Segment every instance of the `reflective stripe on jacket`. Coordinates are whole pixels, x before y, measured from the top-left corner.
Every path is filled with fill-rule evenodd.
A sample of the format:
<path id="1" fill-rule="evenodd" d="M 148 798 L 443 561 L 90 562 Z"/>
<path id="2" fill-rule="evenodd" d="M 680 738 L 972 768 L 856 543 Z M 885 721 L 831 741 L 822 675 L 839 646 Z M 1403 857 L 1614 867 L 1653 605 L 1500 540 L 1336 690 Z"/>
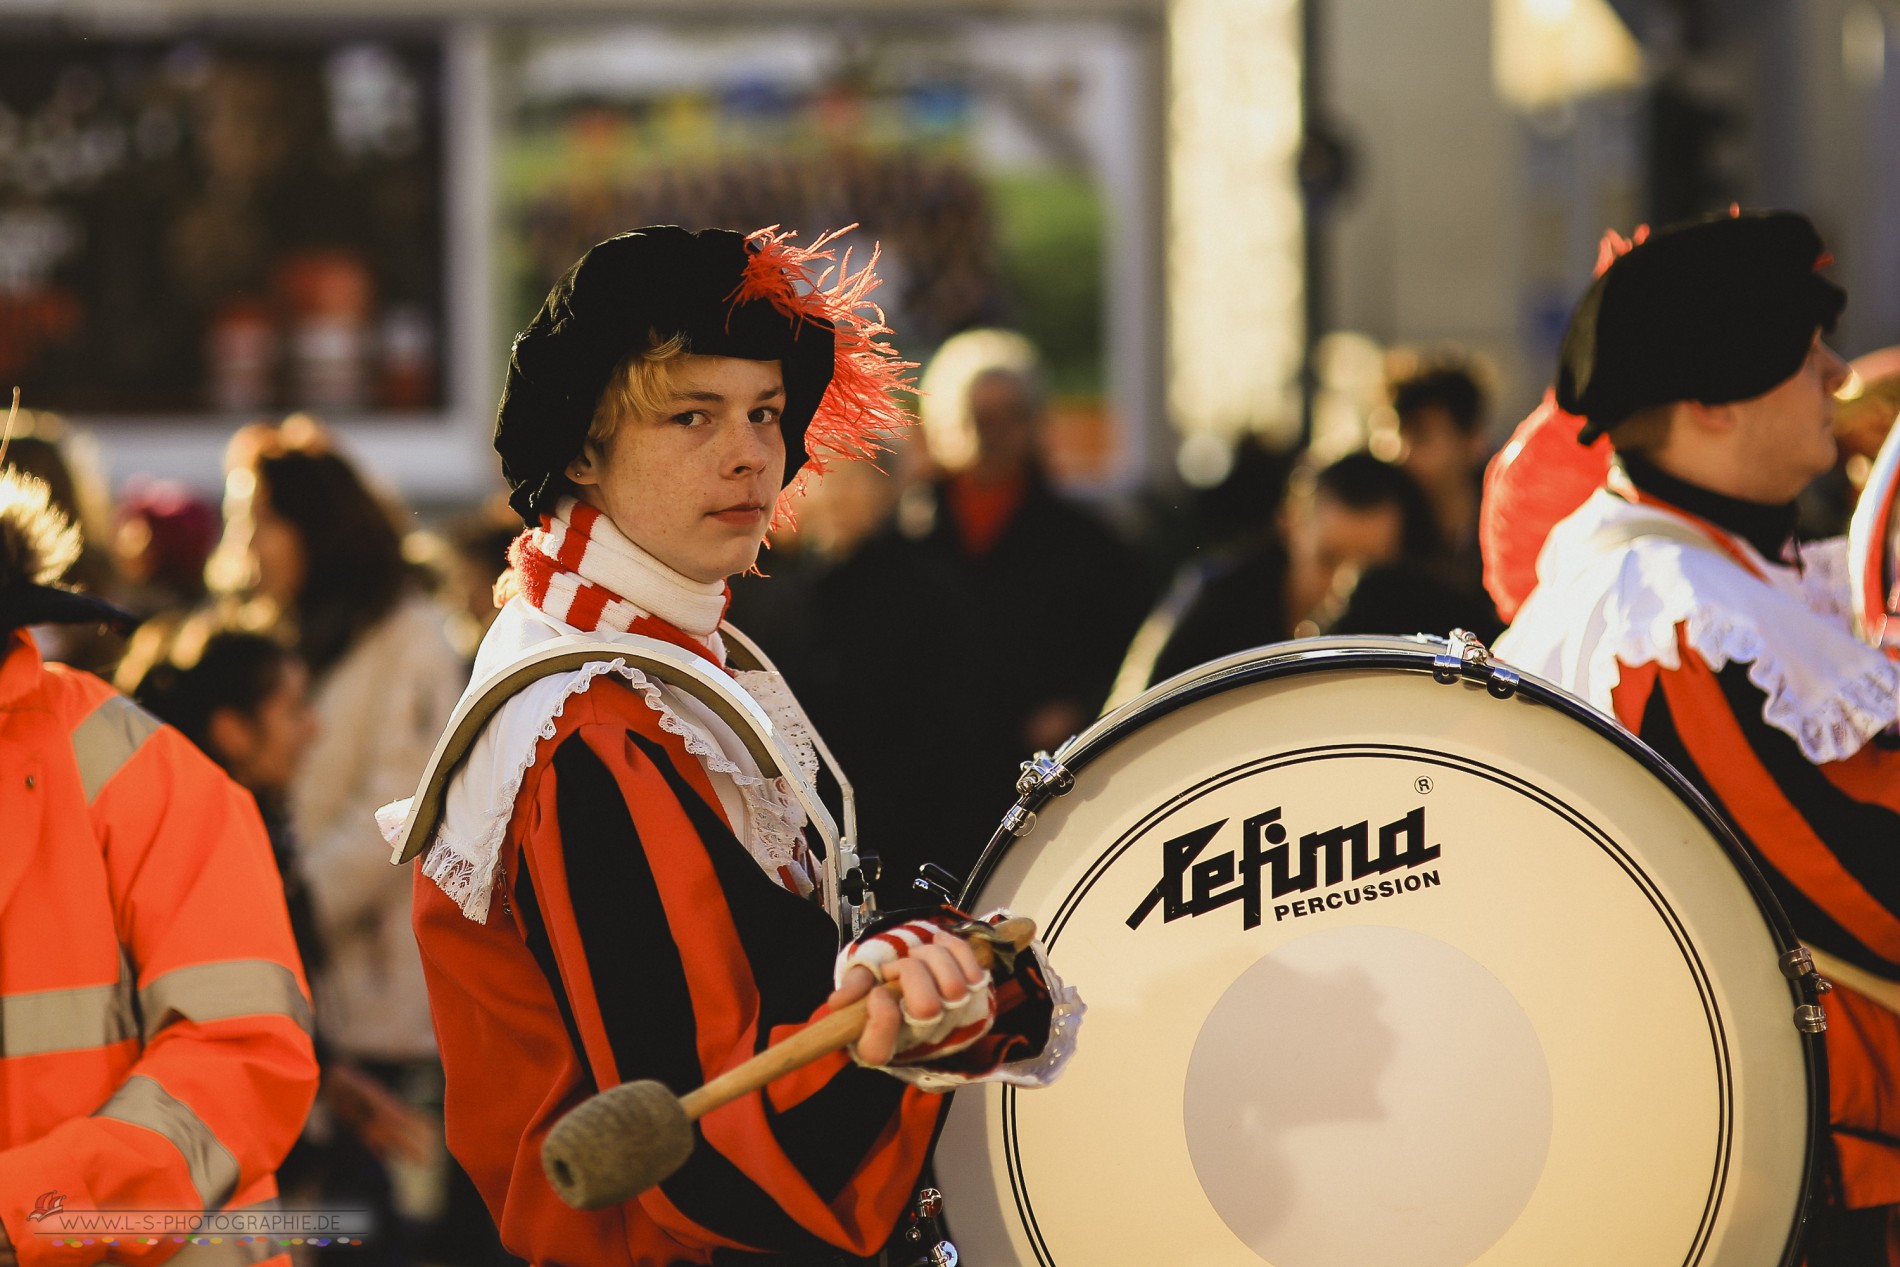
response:
<path id="1" fill-rule="evenodd" d="M 70 1236 L 91 1211 L 162 1211 L 161 1220 L 194 1212 L 252 1207 L 276 1197 L 274 1170 L 301 1130 L 317 1085 L 308 990 L 292 941 L 280 881 L 254 801 L 184 739 L 90 675 L 43 664 L 29 638 L 15 632 L 0 658 L 0 1219 L 23 1267 L 69 1267 L 103 1260 L 156 1265 L 179 1251 L 164 1232 L 97 1230 Z M 267 1251 L 241 1246 L 253 1262 Z"/>

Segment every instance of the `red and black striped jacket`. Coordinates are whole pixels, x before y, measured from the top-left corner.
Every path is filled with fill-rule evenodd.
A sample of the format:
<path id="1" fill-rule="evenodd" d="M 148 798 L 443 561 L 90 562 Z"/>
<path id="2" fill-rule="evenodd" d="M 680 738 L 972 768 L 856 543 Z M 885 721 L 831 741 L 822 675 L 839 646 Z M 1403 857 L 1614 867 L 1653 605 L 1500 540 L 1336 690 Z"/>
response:
<path id="1" fill-rule="evenodd" d="M 1742 838 L 1805 944 L 1887 979 L 1900 977 L 1900 751 L 1877 738 L 1846 760 L 1817 765 L 1806 759 L 1794 738 L 1764 721 L 1764 693 L 1748 679 L 1749 664 L 1734 661 L 1715 672 L 1679 632 L 1680 668 L 1623 667 L 1614 702 L 1620 720 L 1707 794 Z M 1825 997 L 1831 1112 L 1843 1201 L 1850 1208 L 1900 1205 L 1900 1015 L 1840 984 Z"/>
<path id="2" fill-rule="evenodd" d="M 837 930 L 823 910 L 772 881 L 734 834 L 700 762 L 622 679 L 606 674 L 568 702 L 525 775 L 502 848 L 500 892 L 486 923 L 475 923 L 418 870 L 413 910 L 447 1079 L 447 1130 L 450 1147 L 481 1190 L 511 1251 L 535 1263 L 602 1265 L 712 1263 L 725 1251 L 756 1251 L 818 1262 L 878 1251 L 911 1194 L 933 1137 L 943 1100 L 835 1055 L 700 1120 L 690 1162 L 658 1188 L 613 1209 L 584 1213 L 564 1206 L 541 1172 L 540 1147 L 551 1125 L 587 1096 L 625 1080 L 657 1079 L 679 1093 L 694 1088 L 816 1017 L 830 991 Z"/>

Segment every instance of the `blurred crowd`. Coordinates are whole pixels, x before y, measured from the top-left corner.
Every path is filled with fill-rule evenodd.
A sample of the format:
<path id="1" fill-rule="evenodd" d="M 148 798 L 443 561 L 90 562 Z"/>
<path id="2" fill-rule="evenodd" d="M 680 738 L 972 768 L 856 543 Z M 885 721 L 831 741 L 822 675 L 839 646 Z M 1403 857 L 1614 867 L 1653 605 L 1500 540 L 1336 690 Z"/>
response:
<path id="1" fill-rule="evenodd" d="M 1049 411 L 1035 348 L 1017 334 L 977 329 L 950 339 L 926 373 L 927 425 L 894 443 L 882 467 L 844 463 L 798 503 L 796 531 L 777 533 L 760 571 L 735 581 L 729 617 L 771 653 L 856 784 L 861 841 L 881 858 L 884 905 L 913 904 L 922 863 L 952 892 L 1011 802 L 1018 763 L 1080 731 L 1106 707 L 1209 660 L 1291 637 L 1498 631 L 1502 624 L 1481 586 L 1477 541 L 1482 470 L 1492 448 L 1483 373 L 1458 356 L 1404 362 L 1387 384 L 1398 444 L 1321 456 L 1241 443 L 1227 479 L 1161 508 L 1135 506 L 1113 517 L 1058 490 L 1045 473 L 1044 427 Z M 74 582 L 133 611 L 144 622 L 126 640 L 101 631 L 37 630 L 48 656 L 96 671 L 183 732 L 254 794 L 269 830 L 317 1003 L 324 1081 L 317 1111 L 281 1177 L 291 1200 L 376 1210 L 384 1233 L 353 1253 L 394 1262 L 507 1262 L 479 1200 L 441 1145 L 441 1076 L 410 919 L 409 874 L 389 865 L 373 810 L 410 794 L 464 684 L 519 522 L 498 504 L 425 528 L 308 415 L 241 428 L 226 446 L 221 507 L 181 484 L 134 478 L 108 499 L 83 441 L 49 414 L 21 413 L 4 459 L 45 479 L 87 540 Z"/>

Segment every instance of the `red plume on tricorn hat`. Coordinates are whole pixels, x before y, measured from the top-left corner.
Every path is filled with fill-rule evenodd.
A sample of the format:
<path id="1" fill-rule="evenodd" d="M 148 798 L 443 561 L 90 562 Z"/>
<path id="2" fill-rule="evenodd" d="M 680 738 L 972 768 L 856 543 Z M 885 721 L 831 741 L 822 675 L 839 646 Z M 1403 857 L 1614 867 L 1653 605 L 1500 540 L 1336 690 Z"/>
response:
<path id="1" fill-rule="evenodd" d="M 910 422 L 896 394 L 911 384 L 905 373 L 914 367 L 881 338 L 889 332 L 869 295 L 877 287 L 875 249 L 868 264 L 853 274 L 848 255 L 833 266 L 835 232 L 801 248 L 776 227 L 745 235 L 727 230 L 655 226 L 622 234 L 592 247 L 560 280 L 512 348 L 493 440 L 510 487 L 510 505 L 532 526 L 565 487 L 563 468 L 580 452 L 598 400 L 622 361 L 634 351 L 682 334 L 692 354 L 780 361 L 787 395 L 782 420 L 788 486 L 804 466 L 821 472 L 827 457 L 863 458 L 878 451 L 880 435 Z"/>

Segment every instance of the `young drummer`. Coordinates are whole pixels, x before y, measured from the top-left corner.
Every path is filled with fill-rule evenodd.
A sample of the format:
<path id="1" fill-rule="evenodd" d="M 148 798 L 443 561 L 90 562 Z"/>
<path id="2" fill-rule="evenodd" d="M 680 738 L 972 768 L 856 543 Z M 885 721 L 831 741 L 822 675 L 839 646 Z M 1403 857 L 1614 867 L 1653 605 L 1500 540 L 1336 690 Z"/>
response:
<path id="1" fill-rule="evenodd" d="M 1828 261 L 1815 229 L 1800 215 L 1777 213 L 1717 219 L 1655 233 L 1613 262 L 1579 303 L 1563 345 L 1555 404 L 1587 420 L 1582 441 L 1607 432 L 1618 462 L 1607 483 L 1552 530 L 1537 560 L 1537 585 L 1496 647 L 1512 664 L 1564 685 L 1615 716 L 1693 781 L 1729 819 L 1835 989 L 1824 997 L 1833 1135 L 1826 1210 L 1807 1248 L 1810 1267 L 1900 1263 L 1900 919 L 1900 757 L 1891 738 L 1900 712 L 1900 666 L 1851 634 L 1842 542 L 1795 545 L 1795 496 L 1835 461 L 1830 399 L 1848 370 L 1824 341 L 1846 297 L 1820 274 Z"/>
<path id="2" fill-rule="evenodd" d="M 822 905 L 802 814 L 783 780 L 765 777 L 734 731 L 695 696 L 618 662 L 545 677 L 513 696 L 485 727 L 453 783 L 416 879 L 414 912 L 446 1074 L 448 1143 L 491 1205 L 508 1249 L 538 1264 L 842 1263 L 878 1252 L 913 1192 L 944 1103 L 929 1091 L 988 1076 L 1038 1086 L 1064 1059 L 1080 1008 L 1034 955 L 992 980 L 939 912 L 915 917 L 838 951 L 839 929 Z M 904 420 L 893 396 L 904 372 L 865 296 L 876 283 L 869 267 L 827 286 L 813 272 L 829 253 L 792 246 L 787 235 L 657 227 L 622 235 L 592 248 L 558 284 L 513 348 L 494 441 L 527 531 L 512 550 L 516 587 L 477 655 L 477 683 L 559 635 L 657 639 L 729 672 L 721 629 L 729 576 L 753 566 L 784 489 L 801 469 L 870 453 L 877 433 Z M 685 1093 L 883 979 L 902 981 L 902 1007 L 880 990 L 855 1058 L 829 1057 L 699 1121 L 692 1158 L 669 1181 L 618 1207 L 587 1213 L 565 1207 L 541 1172 L 540 1147 L 551 1126 L 588 1095 L 626 1080 L 655 1079 Z M 809 724 L 769 675 L 733 672 L 739 681 L 810 760 Z"/>

